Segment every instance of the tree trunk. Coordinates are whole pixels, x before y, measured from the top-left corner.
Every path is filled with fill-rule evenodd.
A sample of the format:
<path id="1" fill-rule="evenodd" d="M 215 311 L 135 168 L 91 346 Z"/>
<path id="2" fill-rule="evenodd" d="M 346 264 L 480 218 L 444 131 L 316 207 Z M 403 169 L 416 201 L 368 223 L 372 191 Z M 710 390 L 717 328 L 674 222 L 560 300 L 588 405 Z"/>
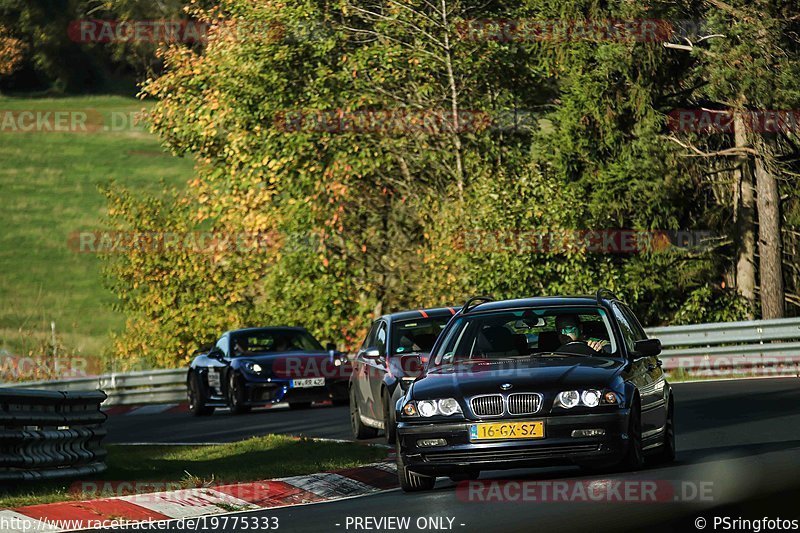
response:
<path id="1" fill-rule="evenodd" d="M 734 173 L 736 234 L 738 238 L 737 244 L 736 283 L 737 292 L 746 300 L 748 308 L 748 319 L 755 319 L 755 295 L 756 279 L 755 256 L 755 201 L 753 188 L 751 163 L 748 156 L 739 156 L 737 163 L 737 167 Z M 742 148 L 748 145 L 747 133 L 741 112 L 736 111 L 734 115 L 735 143 L 737 148 Z"/>
<path id="2" fill-rule="evenodd" d="M 754 135 L 754 147 L 759 154 L 755 159 L 755 177 L 757 192 L 758 222 L 759 228 L 759 243 L 758 247 L 760 278 L 760 294 L 763 319 L 784 318 L 784 290 L 782 272 L 782 257 L 778 184 L 774 174 L 774 140 L 758 135 Z"/>
<path id="3" fill-rule="evenodd" d="M 443 39 L 445 50 L 445 57 L 448 79 L 448 83 L 450 90 L 452 126 L 453 130 L 452 135 L 455 153 L 456 163 L 457 188 L 459 196 L 459 200 L 463 202 L 464 184 L 463 151 L 460 135 L 460 131 L 461 125 L 459 119 L 459 97 L 452 62 L 452 53 L 449 32 L 449 24 L 447 16 L 448 11 L 446 0 L 441 0 L 441 6 L 442 26 L 444 30 Z"/>

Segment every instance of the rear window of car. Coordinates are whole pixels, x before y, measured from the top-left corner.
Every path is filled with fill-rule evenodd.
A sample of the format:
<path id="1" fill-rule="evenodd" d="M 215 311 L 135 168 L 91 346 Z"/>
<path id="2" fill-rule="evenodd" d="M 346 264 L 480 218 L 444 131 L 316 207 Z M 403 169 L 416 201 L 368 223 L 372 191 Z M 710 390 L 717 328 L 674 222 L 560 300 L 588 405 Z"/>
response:
<path id="1" fill-rule="evenodd" d="M 603 345 L 597 355 L 614 355 L 618 353 L 618 347 L 605 309 L 580 307 L 571 308 L 559 307 L 545 307 L 470 314 L 457 318 L 431 360 L 434 365 L 448 364 L 462 361 L 484 359 L 508 359 L 549 355 L 589 355 L 594 353 L 575 345 L 592 341 L 596 345 Z M 578 323 L 579 335 L 569 326 Z M 576 340 L 564 334 L 564 330 L 579 338 Z M 557 327 L 557 323 L 570 325 L 561 330 Z"/>

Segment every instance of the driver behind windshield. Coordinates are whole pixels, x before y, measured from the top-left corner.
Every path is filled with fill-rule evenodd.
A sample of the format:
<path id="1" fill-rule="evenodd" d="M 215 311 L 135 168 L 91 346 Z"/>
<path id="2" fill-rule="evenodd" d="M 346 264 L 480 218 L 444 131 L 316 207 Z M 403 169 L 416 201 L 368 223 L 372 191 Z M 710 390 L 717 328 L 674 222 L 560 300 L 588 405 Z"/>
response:
<path id="1" fill-rule="evenodd" d="M 610 344 L 607 340 L 585 337 L 583 324 L 578 315 L 571 314 L 567 315 L 558 315 L 556 318 L 556 330 L 563 347 L 564 345 L 575 342 L 581 342 L 586 343 L 589 347 L 595 351 L 600 352 L 604 346 Z"/>
<path id="2" fill-rule="evenodd" d="M 234 346 L 234 355 L 237 356 L 244 355 L 248 355 L 252 353 L 248 350 L 249 346 L 248 339 L 245 337 L 241 337 L 236 340 Z"/>

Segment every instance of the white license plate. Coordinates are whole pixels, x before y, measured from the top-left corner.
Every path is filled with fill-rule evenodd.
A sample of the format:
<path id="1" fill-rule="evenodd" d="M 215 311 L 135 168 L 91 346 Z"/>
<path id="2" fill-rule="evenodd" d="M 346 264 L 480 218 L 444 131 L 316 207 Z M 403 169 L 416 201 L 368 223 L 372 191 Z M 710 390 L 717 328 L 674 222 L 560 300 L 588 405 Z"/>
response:
<path id="1" fill-rule="evenodd" d="M 325 385 L 325 378 L 308 378 L 304 379 L 294 379 L 291 383 L 293 388 L 307 388 L 323 386 Z"/>
<path id="2" fill-rule="evenodd" d="M 221 387 L 221 376 L 220 372 L 214 369 L 210 369 L 208 373 L 208 383 L 209 387 L 219 390 Z"/>

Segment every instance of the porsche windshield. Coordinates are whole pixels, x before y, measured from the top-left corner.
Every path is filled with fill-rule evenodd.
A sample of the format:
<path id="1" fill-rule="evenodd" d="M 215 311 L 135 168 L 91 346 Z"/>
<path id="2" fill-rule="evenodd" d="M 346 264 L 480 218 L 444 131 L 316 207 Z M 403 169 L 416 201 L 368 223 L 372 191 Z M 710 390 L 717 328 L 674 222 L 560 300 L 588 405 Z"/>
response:
<path id="1" fill-rule="evenodd" d="M 319 342 L 306 331 L 290 329 L 283 330 L 277 329 L 265 329 L 263 330 L 251 330 L 235 334 L 231 340 L 232 353 L 234 357 L 239 356 L 273 352 L 322 351 L 323 349 Z"/>
<path id="2" fill-rule="evenodd" d="M 431 359 L 434 366 L 472 360 L 496 360 L 557 355 L 573 356 L 612 355 L 619 353 L 606 311 L 601 308 L 582 307 L 578 308 L 552 307 L 477 313 L 459 317 Z"/>

